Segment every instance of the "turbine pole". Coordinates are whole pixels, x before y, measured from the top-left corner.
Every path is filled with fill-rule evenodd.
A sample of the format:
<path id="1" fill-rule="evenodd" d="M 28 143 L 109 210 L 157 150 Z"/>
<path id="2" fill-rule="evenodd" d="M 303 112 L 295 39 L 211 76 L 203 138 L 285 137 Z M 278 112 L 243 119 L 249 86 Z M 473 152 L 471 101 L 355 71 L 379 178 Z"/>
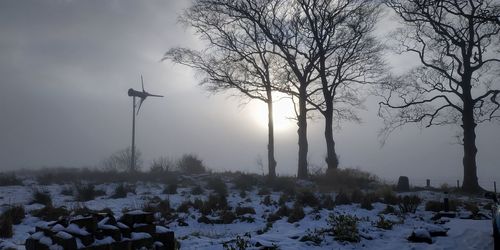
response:
<path id="1" fill-rule="evenodd" d="M 136 113 L 135 115 L 136 105 L 136 98 L 137 97 L 133 96 L 133 101 L 132 120 L 132 140 L 131 151 L 131 155 L 130 170 L 133 171 L 135 170 L 135 119 Z"/>

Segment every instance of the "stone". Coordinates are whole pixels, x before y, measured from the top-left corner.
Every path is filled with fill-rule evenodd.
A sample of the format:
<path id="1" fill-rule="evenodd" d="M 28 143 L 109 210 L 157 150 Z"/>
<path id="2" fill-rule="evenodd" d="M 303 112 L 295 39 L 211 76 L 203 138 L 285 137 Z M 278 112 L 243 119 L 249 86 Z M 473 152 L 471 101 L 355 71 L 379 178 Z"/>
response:
<path id="1" fill-rule="evenodd" d="M 398 180 L 398 181 L 397 185 L 396 190 L 400 192 L 409 192 L 410 190 L 409 178 L 406 176 L 400 176 Z"/>

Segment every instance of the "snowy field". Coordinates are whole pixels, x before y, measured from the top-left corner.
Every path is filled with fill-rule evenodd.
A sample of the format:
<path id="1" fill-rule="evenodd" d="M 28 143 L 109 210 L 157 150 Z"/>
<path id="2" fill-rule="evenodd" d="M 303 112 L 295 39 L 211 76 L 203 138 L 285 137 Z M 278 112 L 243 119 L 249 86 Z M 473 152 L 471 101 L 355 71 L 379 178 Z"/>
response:
<path id="1" fill-rule="evenodd" d="M 113 183 L 96 185 L 95 190 L 103 190 L 105 194 L 89 201 L 77 202 L 71 194 L 62 195 L 71 185 L 39 185 L 33 180 L 24 180 L 23 186 L 0 186 L 0 197 L 1 211 L 7 210 L 11 205 L 23 204 L 27 215 L 20 224 L 13 226 L 13 237 L 0 239 L 0 248 L 24 249 L 24 242 L 34 230 L 36 225 L 42 225 L 47 223 L 31 214 L 45 205 L 32 203 L 32 195 L 35 189 L 49 193 L 54 207 L 64 207 L 69 210 L 85 207 L 93 210 L 110 209 L 117 218 L 125 211 L 141 209 L 157 201 L 168 201 L 172 210 L 168 219 L 162 219 L 160 223 L 174 231 L 182 249 L 222 249 L 237 245 L 237 239 L 246 244 L 248 249 L 260 249 L 268 246 L 277 249 L 455 249 L 493 249 L 491 222 L 487 217 L 490 213 L 487 208 L 488 200 L 451 194 L 450 199 L 477 204 L 480 213 L 487 216 L 477 220 L 467 219 L 472 214 L 463 206 L 458 206 L 455 218 L 431 219 L 437 213 L 425 210 L 425 205 L 428 200 L 440 201 L 443 197 L 442 192 L 422 191 L 396 194 L 400 196 L 409 195 L 418 195 L 422 200 L 415 213 L 400 213 L 398 204 L 393 205 L 394 211 L 387 211 L 388 205 L 381 199 L 372 203 L 373 209 L 363 209 L 359 203 L 340 205 L 328 208 L 320 205 L 312 207 L 306 203 L 303 207 L 304 217 L 290 223 L 287 216 L 269 218 L 284 206 L 292 209 L 295 203 L 295 199 L 284 200 L 282 191 L 266 190 L 258 185 L 250 188 L 245 192 L 234 188 L 234 184 L 225 178 L 227 189 L 227 206 L 230 211 L 240 208 L 251 208 L 255 211 L 239 215 L 228 224 L 220 224 L 216 222 L 221 211 L 214 211 L 205 216 L 192 205 L 198 199 L 206 202 L 209 195 L 216 192 L 206 187 L 206 179 L 190 177 L 190 184 L 180 184 L 167 194 L 168 184 L 148 183 L 137 182 L 132 185 L 135 192 L 128 192 L 124 198 L 111 198 L 119 184 Z M 332 232 L 331 215 L 353 215 L 356 219 L 356 227 L 360 242 L 340 241 Z M 447 236 L 432 237 L 432 243 L 416 243 L 408 241 L 408 237 L 414 232 L 424 235 L 434 230 L 447 232 Z M 336 192 L 320 193 L 313 191 L 320 203 L 325 196 L 336 197 Z M 383 229 L 377 226 L 382 217 L 392 225 L 392 229 Z M 203 194 L 194 194 L 193 189 L 197 185 L 201 186 Z M 314 185 L 310 183 L 301 183 L 308 187 Z M 191 205 L 179 208 L 183 203 Z M 207 218 L 208 222 L 199 219 Z"/>

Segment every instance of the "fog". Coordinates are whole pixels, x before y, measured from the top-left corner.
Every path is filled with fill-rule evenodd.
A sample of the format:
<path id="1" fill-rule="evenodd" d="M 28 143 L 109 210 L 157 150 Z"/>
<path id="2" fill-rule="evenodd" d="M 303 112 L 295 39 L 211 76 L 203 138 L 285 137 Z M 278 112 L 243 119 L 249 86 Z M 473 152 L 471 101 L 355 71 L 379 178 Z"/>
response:
<path id="1" fill-rule="evenodd" d="M 260 157 L 266 162 L 267 131 L 255 114 L 265 109 L 261 103 L 240 98 L 232 93 L 212 95 L 197 85 L 199 78 L 191 69 L 160 60 L 167 50 L 176 46 L 199 48 L 204 46 L 191 31 L 177 22 L 177 16 L 189 5 L 189 1 L 133 1 L 66 1 L 62 0 L 34 1 L 0 1 L 0 85 L 0 134 L 0 170 L 11 170 L 49 166 L 97 166 L 107 156 L 130 145 L 131 137 L 132 99 L 126 95 L 128 88 L 140 89 L 140 74 L 144 76 L 146 90 L 166 97 L 146 99 L 137 118 L 136 144 L 143 155 L 143 169 L 147 169 L 154 158 L 165 156 L 174 158 L 186 153 L 193 153 L 199 156 L 209 168 L 219 171 L 228 170 L 262 173 L 262 169 L 257 162 Z M 370 97 L 360 112 L 363 122 L 359 124 L 343 123 L 334 133 L 342 167 L 352 167 L 372 172 L 387 180 L 393 180 L 401 175 L 408 175 L 413 183 L 423 184 L 427 178 L 437 182 L 453 183 L 462 177 L 462 149 L 455 137 L 460 130 L 459 125 L 422 129 L 416 126 L 408 126 L 394 132 L 383 148 L 377 135 L 383 124 L 376 114 L 378 106 L 376 98 Z M 494 180 L 500 180 L 499 162 L 497 156 L 500 146 L 499 124 L 483 124 L 478 126 L 478 172 L 480 184 L 487 186 Z M 294 175 L 297 168 L 297 145 L 296 126 L 292 120 L 276 132 L 277 173 L 281 175 Z M 325 145 L 323 137 L 323 121 L 317 118 L 309 124 L 309 163 L 312 170 L 324 167 Z M 415 58 L 387 53 L 387 60 L 394 72 L 401 72 L 416 64 Z M 381 27 L 394 27 L 393 20 L 387 17 L 378 30 L 380 38 L 385 40 L 387 30 Z"/>

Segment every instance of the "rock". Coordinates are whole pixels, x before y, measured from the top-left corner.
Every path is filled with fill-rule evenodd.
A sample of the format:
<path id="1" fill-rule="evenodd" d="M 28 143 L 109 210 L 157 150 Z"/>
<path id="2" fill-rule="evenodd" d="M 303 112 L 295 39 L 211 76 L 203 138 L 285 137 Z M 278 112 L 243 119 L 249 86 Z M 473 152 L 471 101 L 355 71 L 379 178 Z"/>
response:
<path id="1" fill-rule="evenodd" d="M 421 243 L 426 242 L 424 243 L 432 244 L 432 238 L 429 232 L 425 229 L 419 228 L 421 229 L 415 229 L 412 233 L 407 239 L 407 240 L 412 242 Z"/>
<path id="2" fill-rule="evenodd" d="M 406 176 L 400 176 L 398 180 L 398 184 L 397 185 L 396 190 L 400 192 L 409 192 L 410 190 L 409 178 Z"/>

